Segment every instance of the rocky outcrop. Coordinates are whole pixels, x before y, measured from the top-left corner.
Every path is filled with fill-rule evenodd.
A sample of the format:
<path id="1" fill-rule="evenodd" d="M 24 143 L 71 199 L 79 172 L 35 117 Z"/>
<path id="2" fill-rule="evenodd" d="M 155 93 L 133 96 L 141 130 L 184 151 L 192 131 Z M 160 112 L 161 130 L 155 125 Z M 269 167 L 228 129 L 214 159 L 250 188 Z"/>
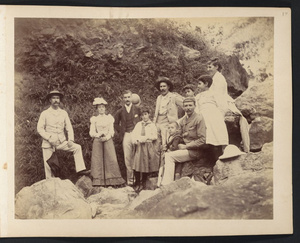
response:
<path id="1" fill-rule="evenodd" d="M 145 218 L 176 219 L 271 219 L 273 216 L 273 203 L 272 170 L 256 172 L 248 172 L 236 177 L 229 178 L 222 186 L 207 186 L 200 182 L 196 182 L 188 178 L 182 178 L 178 181 L 174 182 L 170 185 L 145 194 L 141 194 L 131 203 L 134 204 L 137 200 L 140 205 L 135 205 L 134 209 L 128 209 L 118 216 L 125 218 Z M 175 187 L 179 184 L 186 185 L 183 190 Z M 171 188 L 177 188 L 173 191 Z M 145 200 L 141 199 L 145 196 Z"/>
<path id="2" fill-rule="evenodd" d="M 137 195 L 135 191 L 130 187 L 126 187 L 114 189 L 112 187 L 106 188 L 102 187 L 100 192 L 87 198 L 87 201 L 93 205 L 97 205 L 97 209 L 98 209 L 96 218 L 102 218 L 100 219 L 109 218 L 118 218 L 118 216 L 128 205 Z"/>
<path id="3" fill-rule="evenodd" d="M 234 101 L 237 107 L 242 113 L 247 120 L 250 125 L 249 129 L 250 143 L 250 151 L 260 151 L 264 144 L 273 141 L 273 113 L 274 107 L 273 84 L 273 78 L 270 76 L 261 82 L 253 79 L 249 84 L 249 86 L 247 90 Z M 235 145 L 240 146 L 241 137 L 239 131 L 238 117 L 232 116 L 228 116 L 225 118 L 228 131 L 230 143 Z"/>
<path id="4" fill-rule="evenodd" d="M 228 56 L 224 57 L 224 59 L 222 63 L 224 63 L 224 69 L 222 73 L 226 79 L 228 86 L 228 91 L 230 95 L 234 98 L 238 97 L 240 95 L 248 88 L 248 83 L 249 79 L 248 75 L 246 71 L 242 66 L 237 56 L 233 55 L 232 56 Z"/>
<path id="5" fill-rule="evenodd" d="M 252 151 L 256 151 L 261 149 L 264 144 L 273 141 L 273 119 L 266 117 L 259 117 L 252 121 L 249 132 L 250 140 L 250 147 Z"/>
<path id="6" fill-rule="evenodd" d="M 155 190 L 156 191 L 142 191 L 132 202 L 119 216 L 123 218 L 164 218 L 173 219 L 177 218 L 186 219 L 273 219 L 273 165 L 272 153 L 273 143 L 263 145 L 262 152 L 245 154 L 226 161 L 217 161 L 214 171 L 213 185 L 208 186 L 201 182 L 196 181 L 185 176 L 179 180 Z"/>
<path id="7" fill-rule="evenodd" d="M 189 48 L 188 47 L 181 44 L 180 46 L 179 44 L 180 51 L 182 55 L 184 55 L 185 58 L 190 59 L 195 59 L 200 57 L 200 52 L 197 50 L 196 50 Z"/>
<path id="8" fill-rule="evenodd" d="M 223 161 L 219 160 L 217 161 L 213 171 L 214 175 L 213 181 L 215 185 L 223 184 L 227 180 L 232 177 L 238 176 L 245 173 L 249 172 L 253 172 L 260 171 L 267 169 L 273 169 L 273 155 L 272 157 L 273 149 L 273 143 L 268 143 L 263 146 L 262 151 L 256 153 L 252 153 L 252 152 L 229 159 Z"/>
<path id="9" fill-rule="evenodd" d="M 76 181 L 75 186 L 81 191 L 85 198 L 86 198 L 92 195 L 99 193 L 101 191 L 102 187 L 93 187 L 92 185 L 92 181 L 90 177 L 86 176 L 82 176 Z"/>
<path id="10" fill-rule="evenodd" d="M 68 180 L 62 180 L 58 178 L 43 180 L 32 185 L 32 186 L 23 188 L 16 196 L 15 201 L 15 216 L 19 219 L 91 219 L 96 212 L 95 205 L 90 205 L 84 198 L 81 192 Z"/>
<path id="11" fill-rule="evenodd" d="M 257 115 L 263 117 L 267 117 L 273 119 L 274 101 L 274 95 L 273 91 L 274 89 L 273 78 L 271 77 L 266 78 L 263 82 L 259 82 L 252 79 L 250 83 L 249 81 L 249 86 L 247 90 L 240 96 L 235 100 L 235 101 L 237 108 L 243 112 L 245 108 L 245 104 L 251 105 L 254 109 L 253 112 L 257 111 Z"/>

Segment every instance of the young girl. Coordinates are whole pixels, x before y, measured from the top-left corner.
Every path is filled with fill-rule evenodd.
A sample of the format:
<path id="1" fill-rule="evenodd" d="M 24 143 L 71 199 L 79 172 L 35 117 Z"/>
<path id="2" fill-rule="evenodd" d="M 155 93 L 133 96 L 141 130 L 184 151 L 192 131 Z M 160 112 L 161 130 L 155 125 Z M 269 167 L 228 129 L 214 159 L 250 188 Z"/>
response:
<path id="1" fill-rule="evenodd" d="M 93 104 L 96 107 L 98 115 L 91 117 L 90 122 L 90 136 L 94 138 L 92 151 L 91 166 L 91 175 L 93 178 L 92 186 L 107 186 L 111 185 L 115 186 L 124 184 L 125 182 L 121 175 L 116 155 L 114 144 L 112 138 L 114 134 L 114 130 L 113 126 L 114 122 L 114 118 L 109 114 L 107 115 L 105 114 L 107 102 L 102 98 L 95 98 Z"/>
<path id="2" fill-rule="evenodd" d="M 135 127 L 132 133 L 133 143 L 136 144 L 136 148 L 134 157 L 133 166 L 134 173 L 135 179 L 135 188 L 138 192 L 145 188 L 148 173 L 158 171 L 159 161 L 158 154 L 155 148 L 154 142 L 157 138 L 157 129 L 154 123 L 149 118 L 150 113 L 150 109 L 146 107 L 141 107 L 141 115 L 142 121 L 138 122 Z M 140 184 L 140 173 L 142 173 L 142 184 Z"/>
<path id="3" fill-rule="evenodd" d="M 219 151 L 216 153 L 221 153 L 214 156 L 216 157 L 222 154 L 222 150 L 222 145 L 228 145 L 228 134 L 226 125 L 224 121 L 224 117 L 217 105 L 213 92 L 209 89 L 212 84 L 212 77 L 204 75 L 197 78 L 198 84 L 198 89 L 200 93 L 196 95 L 195 99 L 197 104 L 198 113 L 201 113 L 205 121 L 206 127 L 206 144 L 209 144 L 215 146 L 214 151 Z"/>

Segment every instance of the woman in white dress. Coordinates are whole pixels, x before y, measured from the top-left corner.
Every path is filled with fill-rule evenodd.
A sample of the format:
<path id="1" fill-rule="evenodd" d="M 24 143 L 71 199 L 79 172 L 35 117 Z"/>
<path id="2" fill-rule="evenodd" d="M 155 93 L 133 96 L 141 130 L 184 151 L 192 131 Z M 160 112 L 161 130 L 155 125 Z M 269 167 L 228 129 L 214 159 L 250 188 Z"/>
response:
<path id="1" fill-rule="evenodd" d="M 210 144 L 216 146 L 228 145 L 228 134 L 226 125 L 224 121 L 224 117 L 217 105 L 214 94 L 210 89 L 210 85 L 211 87 L 213 81 L 211 77 L 207 75 L 204 75 L 197 78 L 199 94 L 195 97 L 197 105 L 198 113 L 201 113 L 205 121 L 206 127 L 206 144 Z"/>
<path id="2" fill-rule="evenodd" d="M 115 186 L 124 184 L 125 182 L 121 175 L 119 166 L 117 160 L 114 144 L 112 138 L 114 134 L 114 118 L 109 114 L 105 114 L 107 102 L 102 98 L 95 98 L 93 104 L 96 107 L 98 115 L 91 117 L 90 122 L 90 131 L 89 133 L 92 138 L 94 138 L 93 143 L 91 163 L 91 176 L 93 177 L 92 186 L 108 186 L 110 185 Z"/>
<path id="3" fill-rule="evenodd" d="M 242 114 L 237 108 L 235 104 L 235 102 L 233 98 L 229 96 L 227 88 L 227 83 L 225 77 L 221 74 L 222 66 L 220 62 L 218 61 L 212 61 L 208 66 L 208 71 L 211 71 L 213 75 L 212 77 L 213 81 L 211 86 L 210 89 L 213 93 L 215 97 L 216 103 L 224 117 L 227 111 L 229 111 L 240 116 L 240 118 L 239 122 L 241 135 L 243 143 L 243 149 L 246 153 L 250 151 L 249 125 L 246 119 Z"/>

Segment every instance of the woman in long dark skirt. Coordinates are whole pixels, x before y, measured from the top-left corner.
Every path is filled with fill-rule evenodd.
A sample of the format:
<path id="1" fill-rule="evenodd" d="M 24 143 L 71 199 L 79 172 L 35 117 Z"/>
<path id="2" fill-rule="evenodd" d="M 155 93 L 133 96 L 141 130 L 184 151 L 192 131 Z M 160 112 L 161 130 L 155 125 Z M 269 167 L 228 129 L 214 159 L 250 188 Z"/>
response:
<path id="1" fill-rule="evenodd" d="M 91 117 L 90 122 L 90 136 L 94 138 L 93 143 L 91 163 L 91 175 L 93 179 L 92 184 L 94 186 L 115 186 L 124 184 L 125 182 L 121 175 L 119 166 L 117 160 L 114 144 L 112 138 L 114 134 L 114 118 L 109 114 L 105 114 L 107 102 L 102 98 L 95 98 L 93 104 L 96 107 L 98 115 Z"/>

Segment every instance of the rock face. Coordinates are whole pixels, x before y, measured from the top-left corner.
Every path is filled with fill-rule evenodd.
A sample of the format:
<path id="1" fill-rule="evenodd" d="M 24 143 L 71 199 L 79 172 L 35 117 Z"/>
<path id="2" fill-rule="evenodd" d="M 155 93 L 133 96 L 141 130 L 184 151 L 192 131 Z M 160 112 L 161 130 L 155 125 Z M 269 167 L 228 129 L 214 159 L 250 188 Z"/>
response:
<path id="1" fill-rule="evenodd" d="M 240 96 L 234 101 L 237 107 L 251 124 L 249 132 L 250 138 L 250 151 L 259 151 L 265 143 L 273 142 L 273 116 L 274 106 L 273 83 L 273 79 L 271 75 L 263 81 L 251 80 L 248 89 Z"/>
<path id="2" fill-rule="evenodd" d="M 101 187 L 93 187 L 92 185 L 92 181 L 90 177 L 86 176 L 81 176 L 83 177 L 79 178 L 75 184 L 76 187 L 81 191 L 85 198 L 86 198 L 94 194 L 96 194 L 100 192 L 101 191 Z"/>
<path id="3" fill-rule="evenodd" d="M 264 145 L 261 152 L 255 153 L 250 153 L 225 161 L 218 161 L 214 169 L 214 185 L 208 186 L 203 183 L 184 177 L 168 185 L 153 191 L 142 191 L 132 202 L 119 216 L 122 218 L 134 218 L 189 219 L 273 219 L 273 187 L 272 152 L 273 144 L 269 143 Z"/>
<path id="4" fill-rule="evenodd" d="M 132 202 L 139 201 L 139 205 L 136 205 L 134 209 L 123 212 L 119 217 L 126 218 L 135 218 L 186 219 L 271 219 L 273 216 L 273 203 L 272 170 L 268 170 L 263 172 L 248 172 L 235 177 L 230 178 L 221 186 L 207 186 L 200 182 L 196 182 L 188 178 L 182 178 L 178 181 L 174 182 L 167 187 L 154 191 L 151 196 L 143 194 L 140 195 Z M 177 188 L 178 184 L 185 185 L 182 189 Z M 140 199 L 145 196 L 145 200 Z"/>
<path id="5" fill-rule="evenodd" d="M 228 91 L 230 95 L 234 98 L 235 98 L 243 93 L 248 87 L 248 79 L 249 81 L 248 75 L 246 71 L 241 65 L 239 60 L 237 56 L 234 55 L 225 57 L 223 63 L 225 63 L 225 65 L 224 69 L 222 73 L 226 79 L 228 86 Z"/>
<path id="6" fill-rule="evenodd" d="M 104 188 L 102 187 L 100 192 L 94 195 L 91 196 L 86 200 L 93 205 L 97 205 L 96 209 L 98 209 L 96 218 L 102 218 L 100 219 L 109 218 L 118 218 L 118 216 L 124 209 L 136 196 L 137 195 L 134 190 L 130 187 L 126 187 L 122 188 L 114 189 L 112 187 L 108 188 Z"/>
<path id="7" fill-rule="evenodd" d="M 200 52 L 197 50 L 192 49 L 187 47 L 183 45 L 181 45 L 179 46 L 182 54 L 188 59 L 195 59 L 200 57 Z"/>
<path id="8" fill-rule="evenodd" d="M 219 160 L 217 161 L 213 171 L 214 175 L 214 184 L 222 184 L 229 178 L 243 174 L 248 172 L 252 172 L 261 171 L 267 169 L 273 169 L 273 155 L 272 157 L 273 149 L 273 143 L 268 143 L 263 146 L 262 151 L 255 153 L 249 153 L 235 157 L 231 159 L 223 160 L 224 161 Z"/>
<path id="9" fill-rule="evenodd" d="M 246 104 L 250 104 L 257 112 L 259 116 L 271 118 L 273 119 L 274 102 L 274 98 L 273 91 L 274 90 L 273 79 L 272 77 L 269 77 L 262 82 L 260 82 L 252 80 L 249 82 L 249 86 L 247 90 L 240 96 L 235 100 L 236 105 L 238 109 L 240 109 L 243 113 L 243 105 Z"/>
<path id="10" fill-rule="evenodd" d="M 92 209 L 88 202 L 84 198 L 81 192 L 68 180 L 62 180 L 58 178 L 43 180 L 32 185 L 32 186 L 23 188 L 16 196 L 15 203 L 15 216 L 19 219 L 92 219 Z"/>
<path id="11" fill-rule="evenodd" d="M 250 147 L 252 151 L 259 150 L 261 149 L 264 144 L 273 141 L 273 119 L 266 117 L 261 117 L 259 118 L 254 120 L 251 124 L 249 132 L 250 140 Z"/>

